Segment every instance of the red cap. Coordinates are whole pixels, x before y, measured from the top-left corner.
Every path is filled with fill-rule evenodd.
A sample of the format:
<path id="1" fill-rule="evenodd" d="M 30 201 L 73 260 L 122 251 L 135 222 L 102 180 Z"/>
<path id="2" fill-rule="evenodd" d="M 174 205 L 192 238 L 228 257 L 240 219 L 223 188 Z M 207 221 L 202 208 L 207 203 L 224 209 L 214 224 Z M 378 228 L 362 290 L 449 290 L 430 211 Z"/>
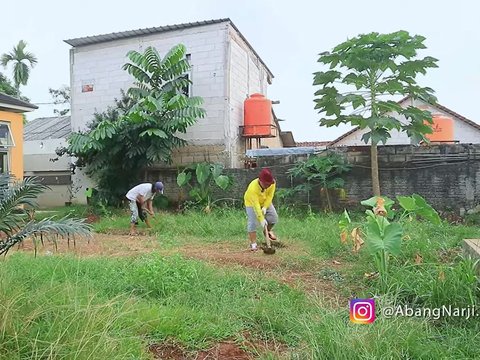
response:
<path id="1" fill-rule="evenodd" d="M 259 176 L 259 180 L 266 185 L 270 186 L 270 185 L 274 183 L 274 179 L 270 169 L 266 168 L 263 168 L 260 172 Z"/>

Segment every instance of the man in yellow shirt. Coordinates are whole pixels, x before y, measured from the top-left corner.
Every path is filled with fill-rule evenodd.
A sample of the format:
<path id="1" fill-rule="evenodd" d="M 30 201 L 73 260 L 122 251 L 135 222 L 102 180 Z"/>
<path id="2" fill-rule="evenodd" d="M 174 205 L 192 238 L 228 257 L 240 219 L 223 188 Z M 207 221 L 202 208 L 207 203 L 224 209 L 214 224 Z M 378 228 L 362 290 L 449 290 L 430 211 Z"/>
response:
<path id="1" fill-rule="evenodd" d="M 244 202 L 248 220 L 247 227 L 250 243 L 250 248 L 253 252 L 257 250 L 256 235 L 256 229 L 259 223 L 263 230 L 267 227 L 268 235 L 271 240 L 276 240 L 276 236 L 272 231 L 273 226 L 278 222 L 278 215 L 272 203 L 276 187 L 275 181 L 271 172 L 267 167 L 261 170 L 258 178 L 253 180 L 249 185 L 244 195 Z"/>

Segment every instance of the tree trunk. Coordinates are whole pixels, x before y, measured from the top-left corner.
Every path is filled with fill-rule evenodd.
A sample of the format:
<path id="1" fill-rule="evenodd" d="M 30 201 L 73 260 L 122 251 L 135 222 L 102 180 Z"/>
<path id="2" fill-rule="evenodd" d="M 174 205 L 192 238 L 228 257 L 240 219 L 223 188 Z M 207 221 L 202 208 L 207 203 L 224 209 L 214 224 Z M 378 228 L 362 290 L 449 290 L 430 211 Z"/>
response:
<path id="1" fill-rule="evenodd" d="M 329 189 L 325 187 L 325 191 L 327 200 L 327 203 L 328 209 L 330 213 L 333 212 L 332 204 L 331 201 L 329 193 Z"/>
<path id="2" fill-rule="evenodd" d="M 378 158 L 377 145 L 372 142 L 371 147 L 371 173 L 372 179 L 373 195 L 376 196 L 381 196 L 380 189 L 379 179 Z"/>

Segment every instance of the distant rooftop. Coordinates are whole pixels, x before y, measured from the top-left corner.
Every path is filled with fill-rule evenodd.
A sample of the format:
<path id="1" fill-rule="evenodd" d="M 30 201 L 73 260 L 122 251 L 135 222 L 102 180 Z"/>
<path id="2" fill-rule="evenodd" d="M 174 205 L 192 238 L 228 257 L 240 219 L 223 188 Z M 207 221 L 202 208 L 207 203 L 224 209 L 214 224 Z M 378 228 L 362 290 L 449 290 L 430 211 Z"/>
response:
<path id="1" fill-rule="evenodd" d="M 273 74 L 247 40 L 235 25 L 229 18 L 224 18 L 220 19 L 216 19 L 193 22 L 170 25 L 126 31 L 83 37 L 64 40 L 67 44 L 76 47 L 94 44 L 129 38 L 166 32 L 185 29 L 213 24 L 228 23 L 233 27 L 258 58 L 268 72 L 271 78 L 274 78 Z"/>
<path id="2" fill-rule="evenodd" d="M 71 123 L 71 116 L 60 116 L 58 117 L 50 117 L 38 118 L 31 121 L 27 122 L 24 128 L 24 141 L 26 141 L 56 139 L 66 138 L 72 132 Z"/>
<path id="3" fill-rule="evenodd" d="M 296 142 L 296 145 L 299 147 L 324 147 L 329 145 L 331 141 L 307 141 L 305 142 Z"/>
<path id="4" fill-rule="evenodd" d="M 7 95 L 3 93 L 0 93 L 0 110 L 4 110 L 3 109 L 15 112 L 24 112 L 31 111 L 35 109 L 38 109 L 38 106 L 32 104 L 26 101 L 21 100 L 15 97 Z"/>

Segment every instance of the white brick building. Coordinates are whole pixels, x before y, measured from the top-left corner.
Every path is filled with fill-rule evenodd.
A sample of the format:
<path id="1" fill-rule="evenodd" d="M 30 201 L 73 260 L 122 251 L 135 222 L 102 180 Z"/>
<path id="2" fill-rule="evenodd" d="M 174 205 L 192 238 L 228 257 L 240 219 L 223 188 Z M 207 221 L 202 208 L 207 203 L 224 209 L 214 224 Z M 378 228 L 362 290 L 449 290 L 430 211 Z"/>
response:
<path id="1" fill-rule="evenodd" d="M 243 123 L 243 104 L 248 95 L 255 93 L 267 94 L 267 88 L 273 77 L 272 73 L 230 19 L 215 20 L 138 30 L 66 40 L 72 47 L 70 56 L 71 66 L 71 100 L 72 126 L 74 131 L 82 129 L 90 122 L 95 111 L 102 111 L 114 103 L 114 99 L 120 97 L 120 89 L 126 90 L 132 85 L 133 79 L 122 67 L 128 60 L 126 55 L 129 50 L 142 51 L 149 46 L 155 47 L 162 56 L 173 46 L 182 42 L 186 47 L 192 69 L 189 76 L 193 83 L 189 94 L 203 98 L 207 116 L 189 129 L 184 138 L 189 141 L 190 146 L 175 152 L 173 159 L 175 164 L 183 164 L 202 161 L 223 162 L 227 167 L 242 167 L 246 145 L 240 133 L 240 127 Z M 264 143 L 271 147 L 282 147 L 279 128 L 278 135 Z M 278 127 L 278 123 L 272 118 L 272 124 Z"/>

